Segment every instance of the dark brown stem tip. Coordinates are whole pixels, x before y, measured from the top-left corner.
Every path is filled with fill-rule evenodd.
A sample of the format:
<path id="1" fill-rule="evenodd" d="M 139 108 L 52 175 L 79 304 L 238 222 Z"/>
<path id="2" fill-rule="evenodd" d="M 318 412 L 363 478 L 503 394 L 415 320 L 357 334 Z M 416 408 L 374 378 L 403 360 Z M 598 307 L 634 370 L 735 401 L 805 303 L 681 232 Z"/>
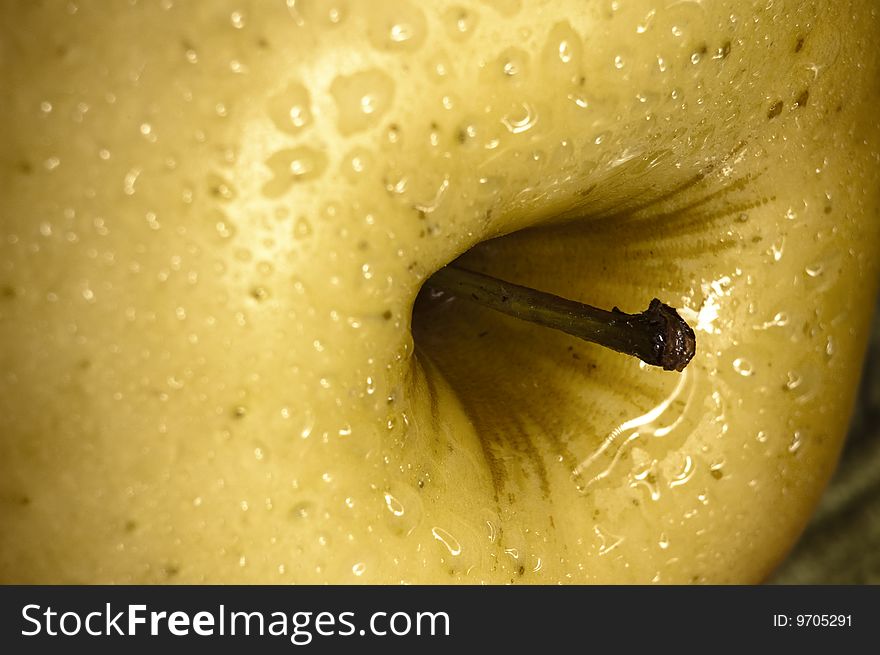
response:
<path id="1" fill-rule="evenodd" d="M 659 366 L 668 371 L 674 370 L 680 372 L 684 369 L 694 356 L 696 347 L 695 333 L 683 318 L 678 314 L 676 310 L 655 298 L 651 302 L 648 309 L 641 313 L 655 328 L 653 341 L 654 361 L 648 363 Z"/>

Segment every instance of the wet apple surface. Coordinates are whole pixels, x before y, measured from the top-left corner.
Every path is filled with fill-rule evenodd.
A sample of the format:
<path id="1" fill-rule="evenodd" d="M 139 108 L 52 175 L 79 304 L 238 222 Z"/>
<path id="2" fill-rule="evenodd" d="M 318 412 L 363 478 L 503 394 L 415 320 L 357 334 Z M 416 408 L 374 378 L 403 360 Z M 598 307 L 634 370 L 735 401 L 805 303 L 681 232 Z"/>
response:
<path id="1" fill-rule="evenodd" d="M 113 5 L 95 2 L 16 4 L 3 28 L 0 70 L 14 97 L 0 109 L 4 148 L 0 253 L 0 579 L 9 582 L 752 582 L 762 580 L 786 553 L 807 521 L 837 458 L 855 390 L 877 278 L 880 141 L 876 9 L 867 2 L 387 2 L 158 2 Z M 697 355 L 683 373 L 649 369 L 638 361 L 458 300 L 418 293 L 431 274 L 455 259 L 480 272 L 593 305 L 637 313 L 655 296 L 676 308 L 697 332 Z"/>

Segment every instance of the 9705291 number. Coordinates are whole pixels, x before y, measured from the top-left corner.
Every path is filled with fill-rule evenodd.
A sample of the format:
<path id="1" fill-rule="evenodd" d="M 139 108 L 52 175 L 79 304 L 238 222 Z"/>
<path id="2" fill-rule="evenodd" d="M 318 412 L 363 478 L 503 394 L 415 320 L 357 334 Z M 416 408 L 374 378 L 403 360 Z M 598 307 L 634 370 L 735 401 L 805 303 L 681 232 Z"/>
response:
<path id="1" fill-rule="evenodd" d="M 852 627 L 852 615 L 804 614 L 798 614 L 795 618 L 795 624 L 799 627 Z"/>
<path id="2" fill-rule="evenodd" d="M 800 614 L 794 615 L 776 614 L 773 618 L 773 623 L 774 627 L 852 627 L 852 615 L 848 614 Z"/>

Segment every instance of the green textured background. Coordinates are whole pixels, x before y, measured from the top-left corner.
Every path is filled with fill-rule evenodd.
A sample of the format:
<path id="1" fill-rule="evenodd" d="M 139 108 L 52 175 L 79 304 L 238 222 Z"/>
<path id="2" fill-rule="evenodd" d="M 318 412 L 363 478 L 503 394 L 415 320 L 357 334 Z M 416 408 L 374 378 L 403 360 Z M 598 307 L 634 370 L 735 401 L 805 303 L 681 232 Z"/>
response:
<path id="1" fill-rule="evenodd" d="M 790 555 L 768 582 L 779 584 L 880 584 L 880 309 L 875 314 L 869 351 L 865 362 L 859 395 L 848 438 L 838 469 L 811 523 Z"/>

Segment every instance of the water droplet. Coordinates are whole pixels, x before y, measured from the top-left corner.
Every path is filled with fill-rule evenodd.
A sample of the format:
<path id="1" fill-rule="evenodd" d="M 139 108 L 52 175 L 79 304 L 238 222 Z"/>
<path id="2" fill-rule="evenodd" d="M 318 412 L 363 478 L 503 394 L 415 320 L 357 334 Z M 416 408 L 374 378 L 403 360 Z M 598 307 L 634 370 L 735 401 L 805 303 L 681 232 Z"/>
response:
<path id="1" fill-rule="evenodd" d="M 622 536 L 614 534 L 602 529 L 598 524 L 593 526 L 594 532 L 599 540 L 599 546 L 598 555 L 603 556 L 611 552 L 621 544 L 626 539 Z"/>
<path id="2" fill-rule="evenodd" d="M 758 325 L 753 326 L 753 329 L 758 330 L 765 330 L 776 327 L 784 327 L 788 325 L 789 319 L 788 314 L 784 312 L 777 312 L 770 320 Z"/>
<path id="3" fill-rule="evenodd" d="M 412 27 L 408 24 L 394 24 L 390 30 L 390 39 L 395 42 L 398 43 L 409 40 L 412 35 Z"/>
<path id="4" fill-rule="evenodd" d="M 294 135 L 311 123 L 312 117 L 310 96 L 305 86 L 299 83 L 292 82 L 282 92 L 269 99 L 267 111 L 272 121 L 280 130 Z"/>
<path id="5" fill-rule="evenodd" d="M 466 144 L 464 143 L 472 142 L 476 139 L 479 133 L 478 126 L 474 123 L 467 123 L 458 129 L 457 134 L 459 143 Z"/>
<path id="6" fill-rule="evenodd" d="M 343 160 L 342 169 L 343 174 L 352 182 L 359 180 L 365 173 L 373 168 L 374 161 L 372 153 L 368 150 L 364 148 L 355 148 L 346 155 Z"/>
<path id="7" fill-rule="evenodd" d="M 561 62 L 566 64 L 571 62 L 572 58 L 573 58 L 571 46 L 567 40 L 561 40 L 558 46 L 558 55 Z"/>
<path id="8" fill-rule="evenodd" d="M 681 468 L 678 472 L 674 473 L 668 485 L 671 489 L 685 484 L 693 477 L 696 469 L 693 458 L 689 455 L 684 455 L 684 461 Z"/>
<path id="9" fill-rule="evenodd" d="M 835 343 L 833 337 L 829 335 L 826 341 L 825 351 L 826 355 L 829 359 L 834 356 L 835 350 Z"/>
<path id="10" fill-rule="evenodd" d="M 244 74 L 248 72 L 249 68 L 239 60 L 234 59 L 229 62 L 229 67 L 232 72 L 238 74 Z"/>
<path id="11" fill-rule="evenodd" d="M 649 411 L 622 423 L 605 436 L 600 445 L 586 458 L 579 463 L 572 472 L 573 481 L 581 492 L 585 492 L 591 487 L 610 479 L 615 468 L 637 442 L 643 442 L 648 438 L 666 438 L 674 432 L 687 432 L 680 427 L 687 427 L 686 415 L 694 406 L 692 400 L 696 388 L 695 373 L 690 369 L 681 374 L 674 387 L 665 398 Z M 636 483 L 646 483 L 653 497 L 657 490 L 655 485 L 656 477 L 647 466 L 641 471 L 632 471 L 636 476 Z M 693 464 L 688 457 L 686 471 L 682 475 L 691 476 Z M 669 486 L 676 486 L 674 479 Z M 636 457 L 634 452 L 631 461 Z"/>
<path id="12" fill-rule="evenodd" d="M 368 15 L 368 21 L 367 34 L 373 46 L 379 50 L 412 52 L 418 49 L 424 41 L 427 33 L 427 24 L 423 12 L 417 7 L 405 0 L 399 0 L 386 6 L 377 3 L 371 6 Z"/>
<path id="13" fill-rule="evenodd" d="M 311 223 L 309 221 L 306 217 L 299 217 L 294 227 L 294 237 L 299 240 L 304 239 L 311 235 L 312 231 Z"/>
<path id="14" fill-rule="evenodd" d="M 243 13 L 239 11 L 233 11 L 230 16 L 230 21 L 233 27 L 237 29 L 242 29 L 245 25 L 245 17 Z"/>
<path id="15" fill-rule="evenodd" d="M 294 519 L 303 520 L 310 518 L 314 510 L 313 503 L 306 501 L 301 501 L 293 506 L 291 510 L 291 515 Z"/>
<path id="16" fill-rule="evenodd" d="M 589 106 L 589 102 L 586 97 L 580 94 L 569 94 L 568 98 L 573 101 L 575 105 L 582 109 L 587 109 Z"/>
<path id="17" fill-rule="evenodd" d="M 325 0 L 287 0 L 288 11 L 298 26 L 303 26 L 308 22 L 329 27 L 335 27 L 342 23 L 349 13 L 348 0 L 336 0 L 332 2 Z"/>
<path id="18" fill-rule="evenodd" d="M 462 551 L 460 543 L 452 534 L 440 527 L 434 526 L 431 530 L 433 537 L 439 542 L 444 545 L 450 554 L 454 557 L 461 555 Z"/>
<path id="19" fill-rule="evenodd" d="M 776 241 L 772 244 L 769 251 L 768 251 L 771 255 L 774 262 L 777 262 L 781 260 L 784 253 L 785 241 L 785 237 L 783 236 Z"/>
<path id="20" fill-rule="evenodd" d="M 218 236 L 223 240 L 228 240 L 235 236 L 237 230 L 234 224 L 220 212 L 216 212 L 214 223 L 214 228 Z"/>
<path id="21" fill-rule="evenodd" d="M 266 161 L 266 165 L 273 174 L 273 179 L 266 183 L 263 188 L 263 193 L 272 199 L 282 196 L 291 188 L 293 184 L 316 179 L 322 175 L 327 165 L 327 157 L 325 153 L 307 146 L 302 146 L 295 148 L 282 150 L 274 154 Z"/>
<path id="22" fill-rule="evenodd" d="M 636 30 L 636 34 L 643 34 L 648 31 L 651 25 L 656 14 L 656 9 L 651 9 L 645 16 L 641 22 L 637 25 Z"/>
<path id="23" fill-rule="evenodd" d="M 839 252 L 826 252 L 820 260 L 809 264 L 804 269 L 806 287 L 810 293 L 815 294 L 824 293 L 835 288 L 839 280 L 841 273 L 844 269 L 842 262 L 843 255 Z"/>
<path id="24" fill-rule="evenodd" d="M 401 502 L 390 493 L 386 492 L 384 496 L 386 507 L 391 514 L 396 517 L 400 517 L 404 515 L 405 509 Z"/>
<path id="25" fill-rule="evenodd" d="M 388 74 L 378 70 L 367 70 L 348 76 L 338 76 L 331 85 L 330 91 L 337 105 L 339 130 L 344 136 L 364 130 L 377 124 L 382 116 L 387 112 L 391 105 L 394 92 L 394 83 Z"/>
<path id="26" fill-rule="evenodd" d="M 352 573 L 356 576 L 360 577 L 365 573 L 366 569 L 366 565 L 362 562 L 358 562 L 352 566 Z"/>
<path id="27" fill-rule="evenodd" d="M 478 22 L 478 14 L 460 6 L 456 6 L 449 9 L 445 14 L 444 18 L 448 34 L 455 41 L 462 41 L 468 38 L 474 31 Z"/>
<path id="28" fill-rule="evenodd" d="M 222 202 L 228 202 L 234 200 L 237 194 L 235 188 L 232 183 L 216 173 L 209 173 L 206 179 L 206 185 L 210 196 Z"/>
<path id="29" fill-rule="evenodd" d="M 650 498 L 654 501 L 658 501 L 661 495 L 658 485 L 657 478 L 653 462 L 651 462 L 640 470 L 632 472 L 630 486 L 634 488 L 639 486 L 643 486 L 647 489 Z M 633 460 L 637 459 L 636 453 L 640 450 L 633 447 Z"/>
<path id="30" fill-rule="evenodd" d="M 360 107 L 361 111 L 365 114 L 369 114 L 373 113 L 376 109 L 375 104 L 375 97 L 369 94 L 366 94 L 360 98 Z M 395 142 L 397 139 L 390 139 L 390 141 Z"/>
<path id="31" fill-rule="evenodd" d="M 423 502 L 419 493 L 414 487 L 408 485 L 396 483 L 386 490 L 382 495 L 386 512 L 383 512 L 383 523 L 392 534 L 399 536 L 405 536 L 411 534 L 421 523 L 423 516 Z"/>
<path id="32" fill-rule="evenodd" d="M 488 66 L 484 74 L 488 75 L 490 82 L 500 79 L 506 80 L 510 83 L 515 83 L 527 77 L 529 57 L 528 53 L 518 48 L 513 47 L 503 51 L 495 61 Z"/>
<path id="33" fill-rule="evenodd" d="M 795 430 L 792 435 L 792 437 L 787 449 L 789 453 L 794 454 L 800 449 L 803 443 L 804 437 L 803 433 L 799 430 Z"/>
<path id="34" fill-rule="evenodd" d="M 583 43 L 580 36 L 567 21 L 557 23 L 551 30 L 542 52 L 542 63 L 544 68 L 554 75 L 564 78 L 569 82 L 576 82 L 579 78 L 583 54 Z"/>
<path id="35" fill-rule="evenodd" d="M 740 376 L 747 377 L 753 375 L 754 371 L 753 366 L 750 361 L 740 357 L 736 357 L 732 363 L 733 368 Z"/>
<path id="36" fill-rule="evenodd" d="M 517 134 L 527 131 L 532 128 L 538 121 L 538 114 L 534 107 L 528 103 L 521 103 L 517 108 L 503 117 L 501 121 L 510 133 Z"/>
<path id="37" fill-rule="evenodd" d="M 299 437 L 303 439 L 308 439 L 311 435 L 314 429 L 315 424 L 315 420 L 314 415 L 310 412 L 306 412 L 303 418 L 302 426 L 299 432 Z"/>
<path id="38" fill-rule="evenodd" d="M 392 194 L 399 195 L 403 194 L 406 190 L 408 182 L 408 178 L 400 173 L 393 173 L 388 176 L 388 182 L 385 183 L 385 190 Z"/>

